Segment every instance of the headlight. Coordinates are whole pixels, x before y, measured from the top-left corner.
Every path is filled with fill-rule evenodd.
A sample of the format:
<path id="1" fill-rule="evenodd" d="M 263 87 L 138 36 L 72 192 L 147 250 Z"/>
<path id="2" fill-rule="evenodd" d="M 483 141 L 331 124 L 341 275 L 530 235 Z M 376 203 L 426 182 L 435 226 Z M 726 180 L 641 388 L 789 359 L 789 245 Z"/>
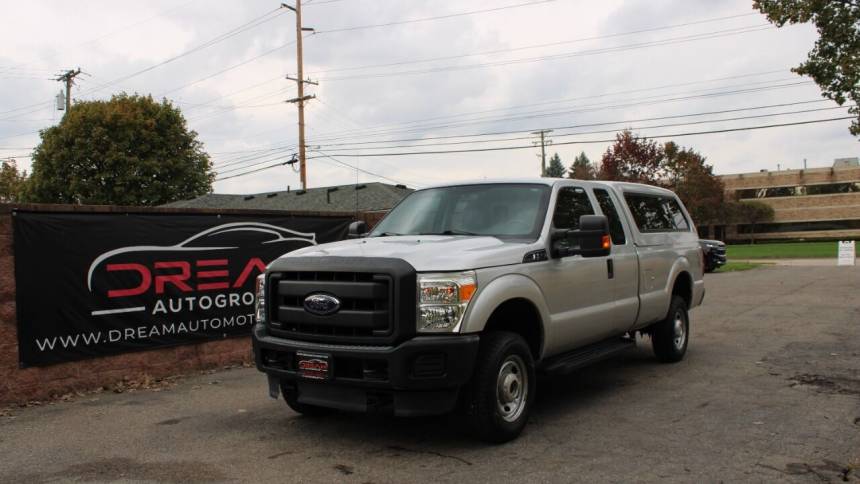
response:
<path id="1" fill-rule="evenodd" d="M 265 301 L 266 283 L 265 274 L 261 274 L 256 277 L 255 294 L 256 294 L 255 301 L 255 316 L 256 322 L 261 323 L 265 322 Z"/>
<path id="2" fill-rule="evenodd" d="M 419 315 L 417 325 L 417 331 L 426 333 L 453 332 L 459 331 L 461 321 L 470 301 L 476 290 L 476 277 L 473 271 L 456 273 L 430 274 L 419 274 L 418 281 L 419 303 Z"/>

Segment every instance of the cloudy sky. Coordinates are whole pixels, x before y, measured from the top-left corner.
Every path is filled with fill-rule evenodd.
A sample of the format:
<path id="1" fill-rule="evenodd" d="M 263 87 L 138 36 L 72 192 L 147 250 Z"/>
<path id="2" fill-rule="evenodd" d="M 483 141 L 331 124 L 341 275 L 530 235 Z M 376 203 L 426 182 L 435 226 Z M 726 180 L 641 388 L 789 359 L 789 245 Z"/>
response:
<path id="1" fill-rule="evenodd" d="M 455 0 L 304 0 L 304 24 L 317 30 L 304 38 L 306 75 L 320 83 L 307 90 L 318 97 L 307 105 L 309 186 L 385 180 L 419 186 L 457 179 L 540 175 L 540 161 L 528 133 L 553 128 L 551 152 L 558 152 L 567 166 L 581 150 L 597 161 L 616 131 L 627 126 L 646 136 L 677 135 L 670 138 L 703 153 L 719 174 L 800 167 L 806 158 L 811 166 L 829 166 L 836 157 L 858 156 L 858 141 L 848 133 L 848 120 L 765 129 L 684 136 L 680 134 L 844 117 L 846 110 L 821 99 L 817 85 L 788 71 L 805 58 L 817 36 L 810 26 L 773 27 L 744 0 Z M 54 99 L 62 85 L 51 79 L 64 70 L 79 67 L 85 72 L 73 91 L 73 100 L 104 99 L 122 90 L 167 98 L 180 107 L 212 157 L 219 178 L 214 187 L 218 193 L 252 193 L 299 186 L 299 175 L 283 164 L 297 149 L 297 107 L 282 101 L 295 97 L 295 84 L 283 78 L 296 73 L 295 16 L 276 1 L 179 0 L 171 1 L 4 1 L 0 53 L 0 157 L 16 156 L 20 165 L 28 169 L 30 149 L 39 143 L 38 130 L 59 122 Z M 403 153 L 489 149 L 494 150 L 421 155 Z"/>

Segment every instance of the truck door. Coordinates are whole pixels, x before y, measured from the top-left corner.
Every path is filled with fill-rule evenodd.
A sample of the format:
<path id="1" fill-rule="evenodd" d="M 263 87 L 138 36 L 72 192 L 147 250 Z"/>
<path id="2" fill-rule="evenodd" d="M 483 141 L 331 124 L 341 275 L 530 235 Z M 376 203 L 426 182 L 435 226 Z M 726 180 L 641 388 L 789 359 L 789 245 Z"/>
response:
<path id="1" fill-rule="evenodd" d="M 585 258 L 579 255 L 551 259 L 545 266 L 547 271 L 543 274 L 541 283 L 552 318 L 552 339 L 547 352 L 560 352 L 603 339 L 615 332 L 613 317 L 615 306 L 614 279 L 609 277 L 607 266 L 608 257 L 595 257 Z M 552 224 L 554 229 L 578 229 L 580 216 L 595 214 L 592 202 L 586 190 L 580 187 L 566 186 L 559 189 L 553 214 Z"/>
<path id="2" fill-rule="evenodd" d="M 625 227 L 630 227 L 629 223 L 623 223 L 621 212 L 618 208 L 620 201 L 616 199 L 614 194 L 603 188 L 594 188 L 594 194 L 602 213 L 606 216 L 609 222 L 612 248 L 607 264 L 610 271 L 610 276 L 614 281 L 615 307 L 613 311 L 613 327 L 619 333 L 625 332 L 631 329 L 636 321 L 637 314 L 639 310 L 638 265 L 637 255 L 632 235 Z"/>

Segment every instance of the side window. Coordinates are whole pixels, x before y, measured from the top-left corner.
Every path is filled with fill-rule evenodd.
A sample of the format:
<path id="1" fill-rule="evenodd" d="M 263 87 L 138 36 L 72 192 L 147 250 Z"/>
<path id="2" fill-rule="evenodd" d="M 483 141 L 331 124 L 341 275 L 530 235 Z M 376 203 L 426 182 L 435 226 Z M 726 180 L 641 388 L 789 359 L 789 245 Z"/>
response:
<path id="1" fill-rule="evenodd" d="M 553 220 L 554 228 L 563 229 L 579 229 L 579 216 L 586 215 L 593 215 L 594 211 L 591 203 L 584 189 L 577 187 L 564 187 L 559 190 Z"/>
<path id="2" fill-rule="evenodd" d="M 688 222 L 676 199 L 667 197 L 665 203 L 672 217 L 675 229 L 679 231 L 689 231 L 690 227 Z"/>
<path id="3" fill-rule="evenodd" d="M 594 193 L 602 211 L 608 219 L 609 223 L 611 239 L 614 245 L 624 245 L 626 241 L 623 225 L 621 221 L 615 205 L 606 189 L 595 189 Z"/>
<path id="4" fill-rule="evenodd" d="M 660 232 L 689 231 L 689 225 L 677 201 L 672 197 L 638 194 L 629 192 L 625 194 L 625 199 L 641 232 Z"/>

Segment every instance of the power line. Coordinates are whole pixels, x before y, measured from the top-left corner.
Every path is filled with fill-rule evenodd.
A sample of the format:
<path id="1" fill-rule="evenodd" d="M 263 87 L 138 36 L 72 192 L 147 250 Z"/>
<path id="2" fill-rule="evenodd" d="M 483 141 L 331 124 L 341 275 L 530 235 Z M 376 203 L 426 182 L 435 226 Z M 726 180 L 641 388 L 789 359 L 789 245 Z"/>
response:
<path id="1" fill-rule="evenodd" d="M 378 125 L 356 130 L 355 129 L 338 132 L 323 133 L 321 139 L 330 139 L 332 135 L 342 135 L 359 132 L 379 131 L 381 129 L 416 124 L 422 124 L 429 121 L 457 118 L 502 111 L 509 111 L 545 105 L 557 105 L 576 101 L 620 95 L 633 94 L 641 92 L 661 90 L 670 88 L 709 83 L 727 80 L 746 78 L 788 72 L 787 68 L 746 74 L 669 84 L 622 91 L 618 91 L 580 97 L 548 100 L 534 103 L 515 105 L 469 112 L 430 117 L 419 120 L 407 121 L 395 124 Z M 425 139 L 448 138 L 448 135 L 434 138 L 419 138 L 418 140 Z M 364 143 L 374 143 L 372 140 Z M 394 140 L 396 141 L 411 141 L 407 140 Z"/>
<path id="2" fill-rule="evenodd" d="M 629 126 L 625 128 L 637 131 L 651 129 L 706 124 L 781 116 L 844 109 L 851 106 L 835 106 L 829 107 L 755 115 L 716 119 L 711 119 L 678 123 L 672 123 L 648 126 Z M 534 139 L 533 135 L 518 137 L 499 139 L 470 140 L 464 141 L 420 144 L 366 147 L 334 148 L 328 148 L 329 151 L 371 150 L 444 146 L 470 144 L 493 143 Z M 579 125 L 580 127 L 618 124 L 622 124 L 631 122 L 700 116 L 702 114 L 687 114 L 655 118 L 648 118 L 637 120 L 619 121 Z M 595 134 L 617 132 L 618 128 L 613 129 L 570 133 L 554 133 L 554 137 L 562 138 L 587 134 Z M 546 129 L 539 131 L 531 132 L 532 135 L 550 132 L 554 129 Z M 534 145 L 540 145 L 540 142 L 533 142 Z M 826 100 L 814 101 L 817 102 L 826 102 Z M 554 144 L 552 141 L 545 144 Z M 729 112 L 738 110 L 727 110 Z"/>
<path id="3" fill-rule="evenodd" d="M 479 52 L 436 57 L 432 58 L 367 65 L 336 68 L 327 69 L 310 73 L 316 76 L 332 72 L 339 72 L 405 65 L 463 58 L 504 53 L 570 44 L 596 40 L 601 40 L 644 33 L 675 29 L 690 26 L 716 22 L 751 16 L 760 16 L 757 12 L 711 18 L 688 22 L 615 33 L 605 35 L 586 37 L 533 45 Z"/>
<path id="4" fill-rule="evenodd" d="M 829 122 L 856 118 L 853 115 L 841 117 L 815 120 L 737 128 L 730 128 L 714 130 L 668 134 L 651 135 L 642 138 L 655 139 L 690 136 L 754 130 Z M 482 148 L 470 149 L 405 152 L 373 153 L 366 154 L 354 153 L 342 153 L 337 156 L 345 157 L 373 157 L 450 154 L 459 153 L 486 152 L 528 149 L 533 149 L 533 145 L 521 145 L 519 146 Z M 555 143 L 556 146 L 563 145 L 592 144 L 614 142 L 615 138 L 614 139 L 570 141 Z"/>
<path id="5" fill-rule="evenodd" d="M 415 70 L 327 77 L 321 77 L 320 81 L 338 81 L 364 79 L 406 75 L 417 75 L 467 70 L 490 67 L 496 67 L 566 59 L 578 57 L 620 52 L 645 48 L 662 46 L 706 40 L 767 30 L 777 30 L 771 24 L 759 24 L 754 26 L 749 26 L 658 40 L 597 49 L 583 50 L 551 55 L 536 56 L 502 61 L 445 66 Z"/>
<path id="6" fill-rule="evenodd" d="M 325 34 L 360 30 L 385 27 L 438 20 L 456 17 L 473 15 L 523 7 L 547 3 L 555 0 L 536 0 L 517 4 L 496 7 L 462 12 L 429 17 L 388 22 L 382 23 L 336 28 L 325 30 L 319 30 L 315 34 Z"/>
<path id="7" fill-rule="evenodd" d="M 412 132 L 434 129 L 448 129 L 470 125 L 517 121 L 551 117 L 599 110 L 616 109 L 636 106 L 649 105 L 705 98 L 728 96 L 788 88 L 811 84 L 813 81 L 799 81 L 799 82 L 780 84 L 755 88 L 739 89 L 701 94 L 681 95 L 660 99 L 654 99 L 654 96 L 633 102 L 607 105 L 607 102 L 546 112 L 519 113 L 513 116 L 503 116 L 486 119 L 475 119 L 453 123 L 449 122 L 444 124 L 418 126 L 405 129 L 391 129 L 352 134 L 347 136 L 322 138 L 316 139 L 316 143 L 325 143 L 325 141 L 345 140 L 363 137 Z M 498 131 L 491 134 L 508 134 L 522 132 L 522 130 L 504 132 Z"/>

